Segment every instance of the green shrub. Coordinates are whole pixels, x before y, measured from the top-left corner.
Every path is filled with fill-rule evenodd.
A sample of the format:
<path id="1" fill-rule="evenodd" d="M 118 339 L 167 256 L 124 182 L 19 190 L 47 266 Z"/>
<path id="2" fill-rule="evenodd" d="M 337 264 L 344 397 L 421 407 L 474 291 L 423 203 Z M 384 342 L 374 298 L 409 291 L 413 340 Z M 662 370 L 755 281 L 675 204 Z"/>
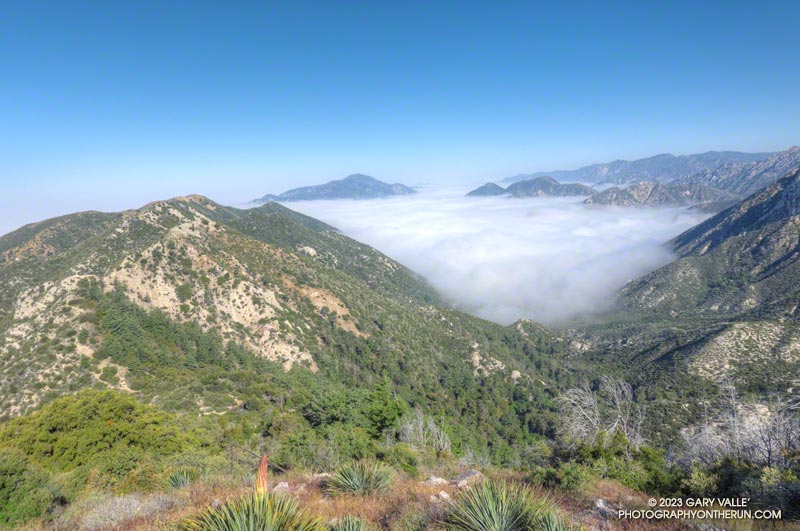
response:
<path id="1" fill-rule="evenodd" d="M 693 466 L 689 475 L 683 482 L 683 486 L 687 490 L 689 494 L 700 497 L 709 496 L 716 493 L 719 479 L 716 475 L 700 468 L 699 466 Z"/>
<path id="2" fill-rule="evenodd" d="M 111 451 L 123 453 L 132 461 L 144 454 L 170 455 L 195 446 L 199 443 L 181 430 L 170 415 L 151 406 L 141 404 L 129 395 L 113 391 L 84 390 L 74 395 L 60 398 L 47 405 L 40 411 L 28 416 L 15 419 L 0 428 L 0 444 L 18 448 L 32 460 L 53 471 L 68 471 L 82 465 L 95 464 L 101 459 L 106 459 Z"/>
<path id="3" fill-rule="evenodd" d="M 333 495 L 368 495 L 385 491 L 389 488 L 394 478 L 394 474 L 390 468 L 378 462 L 356 461 L 342 466 L 335 472 L 327 486 L 328 491 Z"/>
<path id="4" fill-rule="evenodd" d="M 54 493 L 49 484 L 49 478 L 45 471 L 28 463 L 26 457 L 21 452 L 8 448 L 2 448 L 0 452 L 0 528 L 13 526 L 30 518 L 43 516 L 52 505 L 55 497 Z"/>
<path id="5" fill-rule="evenodd" d="M 320 520 L 309 515 L 299 507 L 298 502 L 291 498 L 272 494 L 253 494 L 224 504 L 217 508 L 210 509 L 198 516 L 187 520 L 183 525 L 184 531 L 323 531 L 325 527 Z"/>
<path id="6" fill-rule="evenodd" d="M 664 458 L 663 452 L 648 446 L 635 447 L 622 433 L 618 432 L 609 437 L 600 434 L 593 443 L 582 445 L 562 456 L 565 460 L 585 466 L 592 475 L 615 480 L 633 489 L 654 493 L 675 492 L 680 485 L 682 475 L 676 467 L 669 467 Z M 563 474 L 571 474 L 575 470 L 567 470 Z"/>
<path id="7" fill-rule="evenodd" d="M 184 303 L 192 297 L 193 291 L 192 285 L 190 283 L 186 283 L 179 286 L 176 290 L 176 294 L 180 302 Z"/>
<path id="8" fill-rule="evenodd" d="M 573 492 L 577 491 L 592 479 L 593 475 L 591 470 L 585 466 L 571 462 L 564 464 L 555 471 L 555 485 L 567 491 Z"/>
<path id="9" fill-rule="evenodd" d="M 401 443 L 390 447 L 385 451 L 381 453 L 380 458 L 392 466 L 406 473 L 412 478 L 419 478 L 419 473 L 418 466 L 419 462 L 417 453 L 408 446 Z"/>

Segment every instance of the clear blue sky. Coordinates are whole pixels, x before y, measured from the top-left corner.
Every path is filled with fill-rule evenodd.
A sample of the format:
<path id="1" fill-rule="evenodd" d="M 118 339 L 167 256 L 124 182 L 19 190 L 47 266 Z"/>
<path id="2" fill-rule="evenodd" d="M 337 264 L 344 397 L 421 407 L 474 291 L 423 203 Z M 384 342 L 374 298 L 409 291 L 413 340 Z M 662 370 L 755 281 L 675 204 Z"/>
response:
<path id="1" fill-rule="evenodd" d="M 41 2 L 21 0 L 3 2 L 0 12 L 0 174 L 5 187 L 0 210 L 34 218 L 86 208 L 134 206 L 154 198 L 196 192 L 227 203 L 362 171 L 387 180 L 411 183 L 489 180 L 520 172 L 573 167 L 618 158 L 637 158 L 661 152 L 690 153 L 713 149 L 778 150 L 800 142 L 800 2 L 552 2 L 447 2 L 443 1 L 301 2 Z"/>

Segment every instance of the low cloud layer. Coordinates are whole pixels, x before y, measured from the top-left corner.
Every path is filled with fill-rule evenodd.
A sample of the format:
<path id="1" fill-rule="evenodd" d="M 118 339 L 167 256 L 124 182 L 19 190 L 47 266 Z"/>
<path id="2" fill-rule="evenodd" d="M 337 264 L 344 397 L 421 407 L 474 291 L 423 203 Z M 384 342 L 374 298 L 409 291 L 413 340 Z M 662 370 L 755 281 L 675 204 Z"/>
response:
<path id="1" fill-rule="evenodd" d="M 470 313 L 505 324 L 524 317 L 548 324 L 562 324 L 573 318 L 601 310 L 613 301 L 615 292 L 629 280 L 660 267 L 674 258 L 661 244 L 704 219 L 703 215 L 678 209 L 586 208 L 578 198 L 526 199 L 494 198 L 464 198 L 462 190 L 428 190 L 416 195 L 382 200 L 354 201 L 316 201 L 289 203 L 289 207 L 334 225 L 353 238 L 374 247 L 426 277 L 454 305 Z"/>

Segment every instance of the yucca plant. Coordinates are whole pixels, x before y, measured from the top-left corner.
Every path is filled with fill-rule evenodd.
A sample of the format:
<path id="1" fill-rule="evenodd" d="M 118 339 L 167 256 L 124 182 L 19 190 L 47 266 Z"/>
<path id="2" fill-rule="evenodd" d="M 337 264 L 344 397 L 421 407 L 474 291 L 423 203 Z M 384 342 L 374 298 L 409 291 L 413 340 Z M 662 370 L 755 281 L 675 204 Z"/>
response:
<path id="1" fill-rule="evenodd" d="M 190 519 L 184 523 L 184 531 L 324 531 L 325 527 L 319 518 L 312 517 L 300 508 L 298 502 L 291 498 L 280 495 L 255 493 L 226 503 L 217 508 L 213 508 L 198 516 Z"/>
<path id="2" fill-rule="evenodd" d="M 566 531 L 572 529 L 566 521 L 558 516 L 554 503 L 549 497 L 536 493 L 527 487 L 503 481 L 485 481 L 470 488 L 460 495 L 456 503 L 446 516 L 445 521 L 449 529 L 456 531 Z"/>
<path id="3" fill-rule="evenodd" d="M 375 531 L 375 527 L 368 522 L 357 517 L 349 515 L 338 519 L 337 518 L 336 522 L 329 526 L 328 531 Z"/>
<path id="4" fill-rule="evenodd" d="M 333 495 L 368 495 L 385 491 L 389 488 L 394 478 L 393 471 L 388 467 L 378 462 L 358 461 L 345 464 L 334 473 L 326 487 L 329 493 Z"/>
<path id="5" fill-rule="evenodd" d="M 581 527 L 576 525 L 568 518 L 560 515 L 556 512 L 552 510 L 541 512 L 541 514 L 536 518 L 536 523 L 533 529 L 540 531 L 581 531 Z"/>
<path id="6" fill-rule="evenodd" d="M 190 471 L 186 470 L 177 470 L 170 475 L 168 479 L 169 486 L 175 489 L 180 489 L 185 487 L 189 485 L 193 479 L 193 475 Z"/>

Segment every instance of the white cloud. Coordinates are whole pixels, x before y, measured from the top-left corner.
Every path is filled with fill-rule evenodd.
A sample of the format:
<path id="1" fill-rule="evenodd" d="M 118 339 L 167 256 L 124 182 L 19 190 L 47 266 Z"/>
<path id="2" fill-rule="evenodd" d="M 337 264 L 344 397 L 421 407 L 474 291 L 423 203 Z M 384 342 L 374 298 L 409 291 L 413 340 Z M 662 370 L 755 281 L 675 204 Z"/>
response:
<path id="1" fill-rule="evenodd" d="M 354 201 L 314 201 L 287 203 L 288 207 L 334 225 L 353 238 L 374 247 L 426 277 L 454 305 L 468 312 L 505 324 L 524 317 L 548 324 L 559 324 L 581 315 L 601 310 L 613 301 L 614 294 L 626 282 L 669 262 L 673 258 L 663 243 L 706 217 L 683 209 L 588 208 L 582 205 L 579 198 L 465 198 L 463 190 L 428 190 L 416 195 L 380 200 Z"/>

